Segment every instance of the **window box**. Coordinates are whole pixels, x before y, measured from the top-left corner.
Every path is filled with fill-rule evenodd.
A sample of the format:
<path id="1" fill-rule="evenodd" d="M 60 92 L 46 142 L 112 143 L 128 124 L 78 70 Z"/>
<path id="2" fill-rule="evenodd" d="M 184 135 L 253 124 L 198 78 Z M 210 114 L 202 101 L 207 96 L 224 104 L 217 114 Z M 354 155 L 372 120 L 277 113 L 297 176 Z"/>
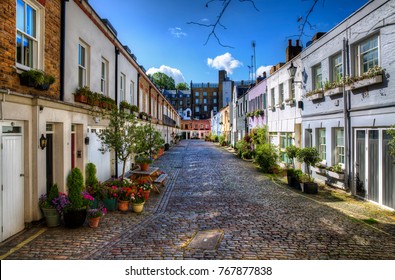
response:
<path id="1" fill-rule="evenodd" d="M 346 86 L 346 90 L 352 90 L 365 87 L 376 84 L 382 83 L 383 79 L 382 75 L 378 75 L 378 76 L 357 81 L 351 84 Z"/>
<path id="2" fill-rule="evenodd" d="M 334 87 L 336 88 L 329 89 L 324 92 L 324 96 L 336 96 L 334 95 L 342 94 L 343 92 L 343 87 Z"/>
<path id="3" fill-rule="evenodd" d="M 309 101 L 311 101 L 321 99 L 324 97 L 324 93 L 323 92 L 320 92 L 312 94 L 307 97 Z"/>
<path id="4" fill-rule="evenodd" d="M 326 168 L 317 167 L 315 166 L 311 166 L 311 170 L 317 173 L 322 174 L 326 174 L 327 172 Z"/>
<path id="5" fill-rule="evenodd" d="M 333 171 L 327 170 L 327 175 L 330 177 L 334 178 L 338 180 L 344 180 L 344 173 L 338 173 Z"/>
<path id="6" fill-rule="evenodd" d="M 295 100 L 293 99 L 287 99 L 286 101 L 285 99 L 285 104 L 287 105 L 291 105 L 290 106 L 295 104 Z"/>
<path id="7" fill-rule="evenodd" d="M 275 105 L 276 108 L 280 108 L 284 105 L 281 103 L 279 103 Z"/>

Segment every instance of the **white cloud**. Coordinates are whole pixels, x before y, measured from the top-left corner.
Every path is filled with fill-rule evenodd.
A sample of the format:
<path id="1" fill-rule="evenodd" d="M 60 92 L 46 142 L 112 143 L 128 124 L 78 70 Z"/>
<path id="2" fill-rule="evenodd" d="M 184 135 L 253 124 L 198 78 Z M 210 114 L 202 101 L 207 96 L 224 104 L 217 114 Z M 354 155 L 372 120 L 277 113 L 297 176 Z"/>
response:
<path id="1" fill-rule="evenodd" d="M 270 70 L 272 66 L 273 65 L 268 65 L 270 66 L 261 66 L 257 69 L 256 74 L 257 77 L 262 76 L 263 76 L 263 72 L 267 72 L 266 73 L 267 78 L 270 74 Z"/>
<path id="2" fill-rule="evenodd" d="M 187 36 L 187 33 L 183 32 L 181 28 L 177 27 L 171 28 L 169 28 L 169 30 L 172 36 L 176 38 L 179 38 Z"/>
<path id="3" fill-rule="evenodd" d="M 175 68 L 172 68 L 168 66 L 163 65 L 158 68 L 152 67 L 151 68 L 147 70 L 146 74 L 153 74 L 159 72 L 166 74 L 168 76 L 173 78 L 175 82 L 176 86 L 179 83 L 184 83 L 185 81 L 184 77 L 181 71 Z"/>
<path id="4" fill-rule="evenodd" d="M 214 59 L 210 58 L 207 59 L 207 65 L 213 68 L 220 70 L 226 70 L 228 74 L 232 74 L 233 73 L 233 69 L 237 68 L 243 65 L 242 62 L 238 61 L 239 60 L 234 59 L 230 53 L 225 53 L 225 54 L 215 57 Z"/>

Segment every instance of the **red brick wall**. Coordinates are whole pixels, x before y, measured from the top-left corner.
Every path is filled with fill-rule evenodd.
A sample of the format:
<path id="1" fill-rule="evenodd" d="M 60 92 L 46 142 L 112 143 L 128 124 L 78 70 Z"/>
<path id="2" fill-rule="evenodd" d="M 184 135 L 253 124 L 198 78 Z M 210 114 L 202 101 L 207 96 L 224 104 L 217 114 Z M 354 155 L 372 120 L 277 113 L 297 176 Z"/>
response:
<path id="1" fill-rule="evenodd" d="M 45 5 L 44 10 L 45 8 L 44 61 L 45 72 L 55 77 L 56 81 L 51 86 L 48 91 L 38 91 L 33 88 L 20 85 L 19 78 L 16 68 L 16 0 L 1 0 L 0 3 L 0 88 L 15 91 L 19 93 L 44 96 L 59 99 L 59 95 L 60 85 L 59 81 L 60 77 L 60 26 L 61 4 L 61 0 L 50 0 L 52 1 L 39 0 L 39 2 Z"/>

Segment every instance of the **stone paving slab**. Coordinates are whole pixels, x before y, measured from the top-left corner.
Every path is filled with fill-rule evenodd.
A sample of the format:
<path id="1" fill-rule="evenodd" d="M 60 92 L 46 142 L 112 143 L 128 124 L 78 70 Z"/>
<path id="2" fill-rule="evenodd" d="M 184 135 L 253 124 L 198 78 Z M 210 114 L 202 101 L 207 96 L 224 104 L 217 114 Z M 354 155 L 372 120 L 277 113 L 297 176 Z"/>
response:
<path id="1" fill-rule="evenodd" d="M 97 230 L 86 227 L 72 230 L 61 227 L 47 230 L 12 254 L 8 255 L 6 259 L 102 259 L 109 260 L 132 259 L 304 259 L 395 259 L 395 238 L 392 234 L 362 222 L 310 195 L 304 195 L 289 188 L 279 182 L 274 182 L 256 169 L 253 163 L 240 160 L 236 156 L 212 143 L 195 140 L 188 140 L 171 149 L 154 164 L 170 175 L 166 188 L 162 192 L 151 197 L 142 215 L 111 213 L 105 217 Z M 191 248 L 187 246 L 199 231 L 221 230 L 223 234 L 215 248 Z M 0 251 L 2 255 L 14 245 L 30 235 L 36 229 L 30 229 L 12 241 L 0 245 Z"/>

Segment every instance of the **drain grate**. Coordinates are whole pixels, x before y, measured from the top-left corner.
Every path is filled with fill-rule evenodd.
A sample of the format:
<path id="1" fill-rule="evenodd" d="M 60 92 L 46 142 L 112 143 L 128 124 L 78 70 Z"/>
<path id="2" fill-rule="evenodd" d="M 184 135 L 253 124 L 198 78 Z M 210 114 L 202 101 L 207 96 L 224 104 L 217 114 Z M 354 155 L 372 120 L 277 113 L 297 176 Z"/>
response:
<path id="1" fill-rule="evenodd" d="M 223 231 L 222 230 L 216 229 L 217 230 L 212 230 L 198 231 L 197 233 L 188 245 L 187 248 L 196 249 L 211 250 L 216 248 L 220 241 L 223 235 Z"/>

